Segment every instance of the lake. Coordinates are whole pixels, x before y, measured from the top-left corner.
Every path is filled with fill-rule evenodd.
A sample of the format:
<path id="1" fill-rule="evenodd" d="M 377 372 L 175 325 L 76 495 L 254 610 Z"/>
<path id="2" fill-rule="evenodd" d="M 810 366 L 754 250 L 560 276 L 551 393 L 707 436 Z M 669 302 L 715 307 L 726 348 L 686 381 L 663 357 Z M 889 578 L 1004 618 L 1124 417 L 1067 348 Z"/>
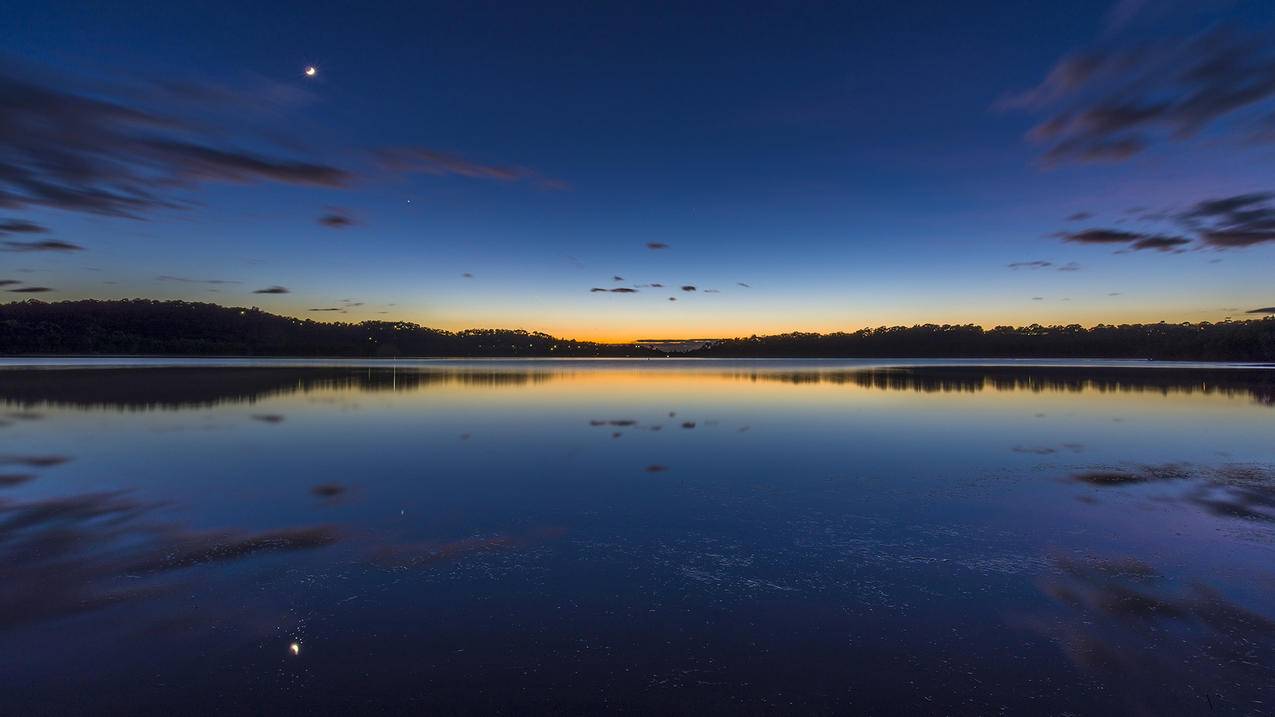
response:
<path id="1" fill-rule="evenodd" d="M 1275 710 L 1275 370 L 1263 367 L 1106 361 L 550 361 L 10 360 L 0 361 L 0 707 L 4 714 L 252 712 L 529 713 L 549 712 L 989 714 L 1269 714 Z"/>

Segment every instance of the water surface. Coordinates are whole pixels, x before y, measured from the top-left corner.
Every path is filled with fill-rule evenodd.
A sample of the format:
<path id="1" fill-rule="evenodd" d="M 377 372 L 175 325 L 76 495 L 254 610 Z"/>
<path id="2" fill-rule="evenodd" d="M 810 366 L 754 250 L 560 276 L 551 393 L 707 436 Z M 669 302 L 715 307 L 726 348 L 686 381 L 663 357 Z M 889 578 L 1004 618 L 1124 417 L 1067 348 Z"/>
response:
<path id="1" fill-rule="evenodd" d="M 1136 362 L 670 361 L 240 361 L 107 359 L 6 361 L 0 375 L 0 713 L 251 711 L 526 712 L 658 711 L 669 713 L 1142 713 L 1269 714 L 1275 699 L 1275 373 L 1260 367 Z"/>

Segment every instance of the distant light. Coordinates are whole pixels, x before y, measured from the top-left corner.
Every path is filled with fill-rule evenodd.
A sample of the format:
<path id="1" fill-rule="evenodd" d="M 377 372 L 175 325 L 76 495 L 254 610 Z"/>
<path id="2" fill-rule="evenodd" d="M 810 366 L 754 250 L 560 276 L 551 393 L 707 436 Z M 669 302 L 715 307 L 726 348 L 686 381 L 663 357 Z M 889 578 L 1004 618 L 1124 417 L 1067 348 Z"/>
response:
<path id="1" fill-rule="evenodd" d="M 296 642 L 292 642 L 289 647 L 290 652 L 294 655 L 299 655 L 300 649 L 300 645 Z"/>
<path id="2" fill-rule="evenodd" d="M 317 68 L 314 66 L 307 66 L 304 70 L 304 74 L 308 77 L 313 77 L 317 75 Z"/>

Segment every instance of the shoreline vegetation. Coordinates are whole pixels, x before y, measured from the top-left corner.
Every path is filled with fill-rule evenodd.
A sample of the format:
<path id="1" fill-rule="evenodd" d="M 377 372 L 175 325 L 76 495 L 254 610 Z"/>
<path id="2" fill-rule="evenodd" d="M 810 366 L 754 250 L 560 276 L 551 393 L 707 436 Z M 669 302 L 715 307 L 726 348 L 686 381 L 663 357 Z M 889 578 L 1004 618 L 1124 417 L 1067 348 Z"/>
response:
<path id="1" fill-rule="evenodd" d="M 872 328 L 827 334 L 797 333 L 716 340 L 698 349 L 671 354 L 645 346 L 570 340 L 522 330 L 478 329 L 450 332 L 399 321 L 323 322 L 277 315 L 256 309 L 195 302 L 131 299 L 48 302 L 32 300 L 0 305 L 0 356 L 121 356 L 382 358 L 480 358 L 553 357 L 658 358 L 670 355 L 707 358 L 1095 358 L 1267 362 L 1275 361 L 1275 317 L 1225 322 L 1001 327 L 986 329 L 976 325 L 925 325 Z"/>

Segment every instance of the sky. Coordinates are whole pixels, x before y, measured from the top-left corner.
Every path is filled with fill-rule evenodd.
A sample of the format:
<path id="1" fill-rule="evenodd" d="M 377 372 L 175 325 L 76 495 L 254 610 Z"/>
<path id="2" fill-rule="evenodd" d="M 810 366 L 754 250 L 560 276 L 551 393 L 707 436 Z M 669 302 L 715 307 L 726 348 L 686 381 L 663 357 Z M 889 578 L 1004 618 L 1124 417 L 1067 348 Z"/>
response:
<path id="1" fill-rule="evenodd" d="M 443 329 L 518 328 L 593 340 L 718 337 L 920 323 L 1040 324 L 1215 321 L 1275 310 L 1275 2 L 971 2 L 413 3 L 64 2 L 8 0 L 0 24 L 0 301 L 147 298 L 206 301 L 325 321 L 403 320 Z"/>

